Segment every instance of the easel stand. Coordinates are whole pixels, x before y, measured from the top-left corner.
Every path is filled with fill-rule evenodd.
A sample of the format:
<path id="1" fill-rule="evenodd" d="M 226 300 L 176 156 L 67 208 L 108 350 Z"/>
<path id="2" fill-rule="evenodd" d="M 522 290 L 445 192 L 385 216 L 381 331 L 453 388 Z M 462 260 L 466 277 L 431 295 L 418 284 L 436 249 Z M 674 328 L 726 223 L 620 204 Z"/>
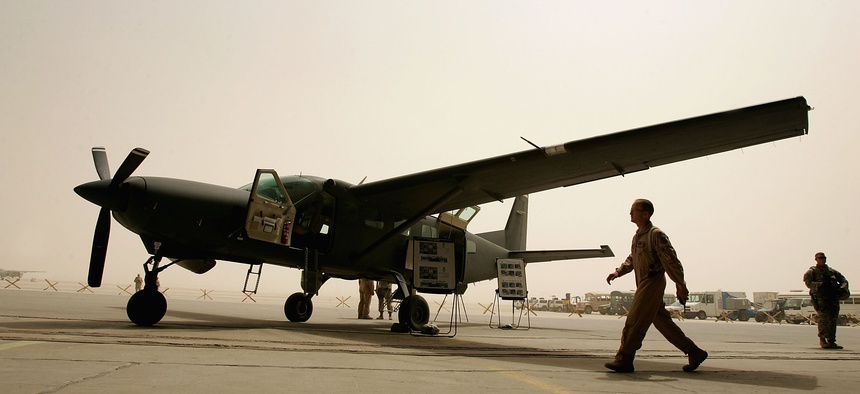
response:
<path id="1" fill-rule="evenodd" d="M 453 301 L 449 323 L 448 331 L 443 333 L 441 332 L 425 332 L 426 327 L 429 327 L 429 325 L 419 331 L 410 331 L 410 335 L 414 336 L 429 337 L 437 337 L 452 338 L 457 335 L 457 330 L 460 319 L 460 306 L 463 301 L 459 294 L 453 293 Z M 447 298 L 447 293 L 445 299 L 439 309 L 440 311 L 445 302 Z M 437 318 L 439 313 L 437 309 Z"/>
<path id="2" fill-rule="evenodd" d="M 496 329 L 505 329 L 510 330 L 517 329 L 530 330 L 530 309 L 526 298 L 501 298 L 497 288 L 493 307 L 493 311 L 490 318 L 489 327 Z M 512 321 L 511 324 L 501 325 L 501 310 L 500 301 L 502 300 L 510 300 L 511 302 L 512 313 L 511 317 Z M 527 324 L 524 329 L 520 324 L 524 313 L 526 313 L 527 320 Z M 517 316 L 515 307 L 518 300 L 521 304 L 521 307 L 518 318 Z M 497 316 L 497 326 L 493 328 L 493 316 Z"/>
<path id="3" fill-rule="evenodd" d="M 462 295 L 459 295 L 460 304 L 459 302 L 458 306 L 463 309 L 462 310 L 465 317 L 465 322 L 469 323 L 468 313 L 467 313 Z M 437 310 L 436 316 L 432 319 L 434 323 L 436 321 L 447 300 L 448 294 L 446 294 L 442 302 Z M 455 297 L 459 296 L 456 293 L 455 295 Z"/>

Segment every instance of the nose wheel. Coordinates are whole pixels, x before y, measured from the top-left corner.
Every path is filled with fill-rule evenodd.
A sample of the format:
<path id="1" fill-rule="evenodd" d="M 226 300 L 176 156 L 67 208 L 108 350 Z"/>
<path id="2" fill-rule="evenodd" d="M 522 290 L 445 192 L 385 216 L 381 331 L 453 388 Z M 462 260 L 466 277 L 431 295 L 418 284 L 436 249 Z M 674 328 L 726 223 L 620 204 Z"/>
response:
<path id="1" fill-rule="evenodd" d="M 158 273 L 159 273 L 174 263 L 171 263 L 159 268 L 160 256 L 154 256 L 149 258 L 143 266 L 145 273 L 144 281 L 145 285 L 143 290 L 137 292 L 131 296 L 127 304 L 127 316 L 133 323 L 139 326 L 151 326 L 157 323 L 166 315 L 167 303 L 166 299 L 162 293 L 158 291 Z"/>
<path id="2" fill-rule="evenodd" d="M 156 289 L 146 287 L 146 288 L 132 295 L 127 304 L 127 314 L 130 320 L 135 324 L 139 326 L 151 326 L 159 322 L 166 314 L 167 306 L 166 297 Z"/>
<path id="3" fill-rule="evenodd" d="M 297 292 L 288 297 L 285 303 L 284 310 L 285 315 L 290 322 L 304 322 L 308 321 L 312 314 L 313 310 L 313 304 L 311 300 L 312 295 L 306 295 L 305 293 Z"/>

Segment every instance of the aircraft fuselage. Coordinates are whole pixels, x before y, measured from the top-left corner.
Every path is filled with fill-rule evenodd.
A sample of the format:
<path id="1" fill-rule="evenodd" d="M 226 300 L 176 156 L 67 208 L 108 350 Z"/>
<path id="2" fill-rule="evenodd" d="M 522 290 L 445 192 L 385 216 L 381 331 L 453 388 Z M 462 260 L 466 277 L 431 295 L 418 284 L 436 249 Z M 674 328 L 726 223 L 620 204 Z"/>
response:
<path id="1" fill-rule="evenodd" d="M 364 207 L 345 192 L 347 184 L 332 191 L 332 183 L 326 185 L 324 179 L 313 177 L 282 177 L 286 184 L 294 186 L 297 181 L 304 192 L 294 202 L 298 211 L 291 245 L 276 244 L 248 238 L 244 231 L 250 191 L 245 188 L 233 188 L 185 180 L 159 177 L 130 177 L 122 186 L 123 201 L 113 204 L 113 216 L 120 224 L 141 237 L 148 253 L 178 259 L 213 259 L 252 264 L 265 263 L 301 269 L 305 267 L 305 249 L 319 252 L 319 270 L 329 276 L 350 279 L 359 277 L 390 278 L 392 270 L 408 276 L 405 268 L 407 241 L 413 237 L 453 238 L 458 244 L 458 260 L 465 261 L 464 283 L 468 283 L 495 278 L 495 265 L 479 266 L 473 262 L 507 257 L 507 250 L 477 236 L 441 224 L 433 217 L 423 218 L 405 230 L 387 237 L 385 241 L 377 245 L 372 244 L 405 220 Z M 94 188 L 105 180 L 89 183 Z"/>

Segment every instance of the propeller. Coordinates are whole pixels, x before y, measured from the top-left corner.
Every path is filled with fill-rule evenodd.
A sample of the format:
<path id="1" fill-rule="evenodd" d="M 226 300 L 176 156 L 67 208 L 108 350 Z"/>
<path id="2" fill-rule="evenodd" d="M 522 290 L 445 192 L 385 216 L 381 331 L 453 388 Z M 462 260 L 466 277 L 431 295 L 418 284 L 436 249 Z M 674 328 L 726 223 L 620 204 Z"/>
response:
<path id="1" fill-rule="evenodd" d="M 92 287 L 100 287 L 102 282 L 111 225 L 111 209 L 117 210 L 124 209 L 125 203 L 119 202 L 122 198 L 120 187 L 131 175 L 148 155 L 149 151 L 142 148 L 136 148 L 131 151 L 119 168 L 113 178 L 110 177 L 110 171 L 106 151 L 104 147 L 93 147 L 92 153 L 96 170 L 100 180 L 80 185 L 73 190 L 80 196 L 102 207 L 99 213 L 94 233 L 88 276 L 88 285 Z"/>

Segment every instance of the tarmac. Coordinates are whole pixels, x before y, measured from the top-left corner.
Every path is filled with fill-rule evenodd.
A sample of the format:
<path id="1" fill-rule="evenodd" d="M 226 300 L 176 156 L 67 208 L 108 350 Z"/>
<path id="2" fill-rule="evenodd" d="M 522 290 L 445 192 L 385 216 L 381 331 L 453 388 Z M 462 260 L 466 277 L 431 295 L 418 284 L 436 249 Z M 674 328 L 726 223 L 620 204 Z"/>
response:
<path id="1" fill-rule="evenodd" d="M 6 393 L 175 392 L 414 393 L 438 392 L 639 393 L 793 392 L 797 391 L 856 392 L 860 387 L 860 327 L 839 326 L 838 341 L 845 350 L 820 349 L 814 325 L 689 320 L 677 321 L 687 335 L 711 355 L 696 372 L 681 372 L 688 360 L 652 328 L 636 358 L 634 374 L 617 374 L 603 367 L 618 347 L 623 317 L 545 312 L 521 315 L 507 300 L 494 309 L 467 294 L 458 301 L 460 321 L 452 325 L 455 298 L 427 297 L 441 335 L 425 336 L 391 332 L 392 320 L 357 320 L 357 297 L 316 296 L 313 315 L 307 323 L 288 323 L 283 314 L 283 299 L 239 296 L 222 300 L 190 291 L 169 290 L 167 315 L 154 327 L 137 327 L 128 321 L 125 311 L 128 294 L 119 287 L 92 292 L 84 287 L 32 285 L 15 287 L 0 288 L 0 390 Z"/>

